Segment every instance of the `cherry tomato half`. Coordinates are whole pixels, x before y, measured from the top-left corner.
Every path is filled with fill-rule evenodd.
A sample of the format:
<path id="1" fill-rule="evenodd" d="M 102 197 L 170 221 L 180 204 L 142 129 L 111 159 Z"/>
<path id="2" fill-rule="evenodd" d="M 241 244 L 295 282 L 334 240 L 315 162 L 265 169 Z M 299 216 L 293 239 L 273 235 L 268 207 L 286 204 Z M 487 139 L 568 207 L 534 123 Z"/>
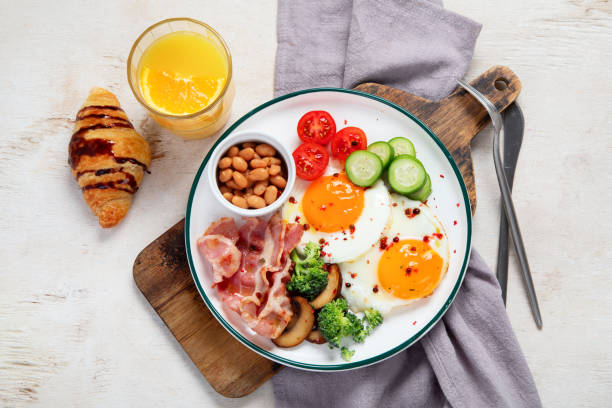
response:
<path id="1" fill-rule="evenodd" d="M 313 180 L 319 177 L 324 173 L 329 161 L 329 154 L 326 148 L 318 144 L 312 143 L 302 143 L 292 154 L 295 163 L 297 176 L 306 180 Z"/>
<path id="2" fill-rule="evenodd" d="M 332 156 L 341 160 L 345 160 L 353 151 L 360 150 L 365 150 L 367 147 L 367 139 L 365 133 L 360 128 L 354 127 L 347 127 L 340 130 L 331 140 L 331 148 Z"/>
<path id="3" fill-rule="evenodd" d="M 322 145 L 327 145 L 336 132 L 336 126 L 334 121 L 330 114 L 324 111 L 310 111 L 302 116 L 298 123 L 297 130 L 299 138 L 306 143 L 308 142 L 315 143 Z"/>

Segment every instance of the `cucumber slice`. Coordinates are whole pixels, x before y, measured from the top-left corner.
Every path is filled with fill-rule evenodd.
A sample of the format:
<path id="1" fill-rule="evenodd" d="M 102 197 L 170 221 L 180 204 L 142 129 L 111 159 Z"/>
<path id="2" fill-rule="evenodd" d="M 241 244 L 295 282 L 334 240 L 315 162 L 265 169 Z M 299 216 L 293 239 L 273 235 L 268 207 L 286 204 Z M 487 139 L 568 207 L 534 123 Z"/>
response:
<path id="1" fill-rule="evenodd" d="M 427 174 L 421 162 L 416 157 L 406 154 L 395 157 L 391 163 L 388 170 L 388 181 L 393 190 L 401 194 L 405 195 L 416 192 L 422 187 L 423 187 L 427 179 Z"/>
<path id="2" fill-rule="evenodd" d="M 377 155 L 371 152 L 364 150 L 359 150 L 351 153 L 346 160 L 345 165 L 345 171 L 350 181 L 357 186 L 366 187 L 370 186 L 380 178 L 383 170 L 383 163 Z"/>
<path id="3" fill-rule="evenodd" d="M 383 168 L 385 168 L 390 164 L 391 160 L 395 155 L 393 147 L 388 143 L 383 141 L 379 141 L 368 145 L 367 150 L 377 155 L 381 160 L 383 164 Z"/>
<path id="4" fill-rule="evenodd" d="M 426 182 L 425 183 L 420 189 L 413 193 L 408 194 L 408 198 L 413 199 L 411 200 L 419 201 L 423 202 L 427 200 L 427 199 L 431 193 L 432 189 L 431 188 L 431 181 L 429 175 L 427 174 Z"/>
<path id="5" fill-rule="evenodd" d="M 414 146 L 410 140 L 406 138 L 402 137 L 395 137 L 388 142 L 394 150 L 396 157 L 405 154 L 410 155 L 416 157 L 416 152 Z"/>

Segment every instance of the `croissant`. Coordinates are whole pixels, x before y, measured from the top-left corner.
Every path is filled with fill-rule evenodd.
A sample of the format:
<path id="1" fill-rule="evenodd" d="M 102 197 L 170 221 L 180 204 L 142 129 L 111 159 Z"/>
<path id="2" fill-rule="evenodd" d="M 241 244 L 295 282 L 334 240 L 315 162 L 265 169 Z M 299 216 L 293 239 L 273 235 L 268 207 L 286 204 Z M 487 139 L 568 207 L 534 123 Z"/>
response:
<path id="1" fill-rule="evenodd" d="M 72 169 L 72 173 L 82 190 L 84 199 L 98 219 L 101 226 L 105 228 L 114 227 L 125 217 L 140 183 L 151 162 L 151 152 L 148 144 L 134 129 L 114 94 L 107 90 L 97 87 L 92 89 L 86 101 L 76 115 L 76 121 L 73 134 L 69 145 L 69 163 Z"/>

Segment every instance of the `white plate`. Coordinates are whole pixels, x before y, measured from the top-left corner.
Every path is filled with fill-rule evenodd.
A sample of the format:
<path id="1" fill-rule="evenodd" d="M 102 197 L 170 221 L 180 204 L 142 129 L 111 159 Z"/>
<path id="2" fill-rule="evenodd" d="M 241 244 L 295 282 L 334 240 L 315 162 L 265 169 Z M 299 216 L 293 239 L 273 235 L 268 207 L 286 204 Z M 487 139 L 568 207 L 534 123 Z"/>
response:
<path id="1" fill-rule="evenodd" d="M 438 322 L 452 302 L 463 280 L 471 247 L 471 212 L 467 191 L 457 166 L 448 151 L 430 129 L 408 112 L 386 100 L 371 95 L 350 90 L 331 88 L 322 88 L 300 91 L 274 99 L 256 108 L 241 118 L 226 131 L 205 158 L 196 175 L 190 193 L 186 214 L 185 236 L 187 257 L 194 281 L 204 301 L 218 321 L 236 338 L 252 350 L 281 364 L 307 370 L 334 371 L 355 368 L 379 362 L 412 345 Z M 211 222 L 227 214 L 227 210 L 213 198 L 208 180 L 204 172 L 212 152 L 221 140 L 232 137 L 235 132 L 246 130 L 261 131 L 277 138 L 292 152 L 299 144 L 296 128 L 301 115 L 312 110 L 326 110 L 335 119 L 338 129 L 348 126 L 357 126 L 365 131 L 369 143 L 398 136 L 408 137 L 414 144 L 418 157 L 424 164 L 431 177 L 432 193 L 428 201 L 444 225 L 448 236 L 450 248 L 450 260 L 448 272 L 432 296 L 396 310 L 362 343 L 351 347 L 357 351 L 350 362 L 342 360 L 338 349 L 330 350 L 327 345 L 318 345 L 305 342 L 293 348 L 279 348 L 269 340 L 256 334 L 245 325 L 237 314 L 224 307 L 212 286 L 212 273 L 208 264 L 200 255 L 196 246 L 196 240 L 206 229 Z"/>

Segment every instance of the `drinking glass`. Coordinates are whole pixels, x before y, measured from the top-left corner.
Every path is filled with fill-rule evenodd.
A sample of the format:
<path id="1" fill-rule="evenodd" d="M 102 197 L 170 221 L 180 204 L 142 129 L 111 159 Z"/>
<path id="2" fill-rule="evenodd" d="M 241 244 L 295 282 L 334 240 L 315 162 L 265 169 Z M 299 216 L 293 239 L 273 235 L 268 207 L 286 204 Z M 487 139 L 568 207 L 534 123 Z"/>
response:
<path id="1" fill-rule="evenodd" d="M 188 18 L 171 18 L 159 22 L 146 29 L 138 38 L 133 45 L 128 58 L 127 67 L 128 82 L 137 100 L 147 109 L 149 113 L 158 124 L 176 134 L 186 139 L 198 139 L 208 137 L 220 131 L 228 120 L 235 91 L 232 76 L 232 61 L 229 49 L 221 36 L 210 26 L 202 22 Z M 192 32 L 206 37 L 219 51 L 226 63 L 227 69 L 227 79 L 221 92 L 212 102 L 199 111 L 188 114 L 171 114 L 160 111 L 146 101 L 142 94 L 139 78 L 139 63 L 146 49 L 159 38 L 174 32 Z"/>

